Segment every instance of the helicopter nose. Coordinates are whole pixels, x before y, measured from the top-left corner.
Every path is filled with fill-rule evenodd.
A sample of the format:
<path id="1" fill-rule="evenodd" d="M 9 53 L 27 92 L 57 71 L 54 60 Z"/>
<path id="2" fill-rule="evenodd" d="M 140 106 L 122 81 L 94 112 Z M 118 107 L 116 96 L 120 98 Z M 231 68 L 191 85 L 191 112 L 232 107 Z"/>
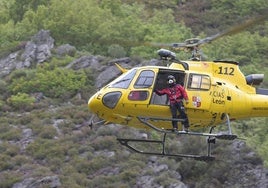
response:
<path id="1" fill-rule="evenodd" d="M 118 102 L 121 97 L 122 93 L 118 91 L 112 91 L 114 92 L 109 92 L 103 95 L 101 93 L 97 93 L 90 98 L 88 102 L 88 106 L 91 111 L 95 113 L 100 112 L 98 111 L 104 110 L 104 106 L 108 108 L 109 109 L 114 109 Z"/>
<path id="2" fill-rule="evenodd" d="M 88 108 L 89 108 L 91 112 L 96 113 L 98 110 L 98 108 L 101 104 L 101 102 L 98 98 L 98 93 L 96 94 L 91 97 L 90 98 L 88 101 Z"/>

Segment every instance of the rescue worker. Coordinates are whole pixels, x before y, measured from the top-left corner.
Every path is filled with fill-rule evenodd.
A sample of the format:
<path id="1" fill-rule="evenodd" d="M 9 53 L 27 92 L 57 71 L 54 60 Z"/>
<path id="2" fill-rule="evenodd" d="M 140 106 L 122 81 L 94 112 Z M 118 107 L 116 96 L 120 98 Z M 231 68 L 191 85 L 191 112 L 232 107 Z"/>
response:
<path id="1" fill-rule="evenodd" d="M 176 80 L 174 76 L 173 75 L 169 75 L 167 79 L 167 84 L 170 86 L 167 88 L 165 88 L 161 90 L 155 90 L 156 94 L 158 95 L 162 95 L 166 94 L 168 97 L 170 104 L 170 108 L 172 116 L 173 119 L 178 117 L 183 119 L 185 120 L 182 123 L 183 127 L 183 131 L 184 131 L 188 132 L 189 126 L 189 122 L 187 114 L 185 113 L 185 109 L 183 103 L 183 98 L 188 104 L 188 97 L 187 93 L 184 88 L 184 87 L 179 84 L 176 83 Z M 173 130 L 177 130 L 178 128 L 177 121 L 172 121 Z M 179 111 L 180 115 L 178 116 L 177 115 L 177 111 Z"/>

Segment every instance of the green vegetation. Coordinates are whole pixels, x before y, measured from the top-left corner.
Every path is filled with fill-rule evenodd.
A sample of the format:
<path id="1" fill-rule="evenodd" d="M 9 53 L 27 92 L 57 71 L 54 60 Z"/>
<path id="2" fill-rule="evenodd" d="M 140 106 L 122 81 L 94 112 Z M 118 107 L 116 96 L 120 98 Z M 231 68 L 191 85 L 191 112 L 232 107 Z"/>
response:
<path id="1" fill-rule="evenodd" d="M 84 87 L 86 81 L 86 77 L 85 73 L 81 71 L 79 72 L 68 69 L 58 68 L 53 69 L 47 68 L 46 64 L 43 66 L 39 66 L 36 70 L 32 71 L 33 70 L 27 71 L 27 70 L 22 73 L 25 75 L 15 76 L 11 76 L 11 81 L 10 79 L 11 84 L 9 88 L 12 93 L 25 92 L 25 93 L 36 92 L 42 92 L 48 97 L 54 97 L 58 98 L 65 94 L 66 96 L 71 95 L 71 96 Z M 16 70 L 14 74 L 16 75 Z"/>
<path id="2" fill-rule="evenodd" d="M 12 96 L 8 99 L 8 103 L 16 109 L 25 109 L 29 106 L 33 105 L 34 101 L 35 103 L 35 99 L 34 97 L 30 97 L 28 94 L 24 93 L 21 93 L 19 92 L 15 95 L 10 95 Z"/>
<path id="3" fill-rule="evenodd" d="M 166 43 L 181 42 L 189 38 L 198 36 L 202 37 L 209 36 L 228 29 L 232 26 L 256 15 L 268 7 L 267 0 L 209 0 L 205 1 L 189 0 L 150 0 L 146 1 L 118 0 L 104 0 L 100 1 L 90 0 L 41 0 L 37 1 L 27 0 L 0 0 L 0 57 L 2 58 L 13 52 L 21 50 L 27 41 L 41 29 L 50 30 L 57 46 L 64 44 L 73 45 L 81 54 L 75 52 L 71 55 L 59 58 L 54 56 L 47 62 L 23 69 L 16 70 L 0 80 L 0 187 L 7 188 L 22 180 L 27 176 L 36 178 L 58 174 L 63 187 L 124 187 L 133 187 L 138 177 L 142 175 L 154 175 L 158 176 L 153 181 L 160 184 L 164 187 L 174 182 L 176 177 L 169 171 L 163 171 L 158 174 L 148 167 L 149 157 L 130 153 L 119 145 L 116 140 L 116 136 L 136 136 L 131 128 L 117 126 L 104 126 L 91 129 L 83 124 L 89 120 L 90 115 L 87 108 L 87 101 L 95 89 L 94 85 L 96 73 L 89 68 L 81 70 L 74 70 L 65 68 L 67 64 L 80 57 L 82 53 L 102 55 L 108 59 L 128 56 L 134 59 L 151 58 L 156 58 L 156 47 L 148 46 L 148 42 Z M 181 161 L 169 158 L 158 158 L 157 162 L 182 175 L 186 183 L 193 184 L 197 187 L 222 186 L 226 181 L 236 177 L 237 170 L 230 174 L 230 170 L 235 163 L 247 161 L 254 165 L 263 163 L 268 168 L 268 132 L 266 127 L 268 123 L 268 118 L 255 118 L 248 120 L 233 122 L 235 132 L 242 137 L 247 138 L 247 146 L 244 152 L 254 149 L 259 155 L 247 155 L 231 153 L 232 145 L 228 142 L 222 142 L 215 146 L 215 154 L 219 156 L 222 160 L 210 163 L 188 160 Z M 245 74 L 258 73 L 265 73 L 265 79 L 262 86 L 268 87 L 268 25 L 267 21 L 232 36 L 227 36 L 204 46 L 203 51 L 209 59 L 220 59 L 235 60 L 239 62 L 242 70 Z M 170 152 L 200 152 L 206 149 L 199 138 L 192 138 L 191 141 L 172 137 L 168 141 L 172 141 L 168 148 Z M 187 59 L 189 54 L 179 51 L 177 56 L 181 59 Z M 43 93 L 44 97 L 39 101 L 33 96 L 37 93 Z M 150 131 L 150 137 L 159 138 L 158 134 Z M 82 97 L 75 97 L 78 92 Z M 185 147 L 181 148 L 182 141 Z"/>

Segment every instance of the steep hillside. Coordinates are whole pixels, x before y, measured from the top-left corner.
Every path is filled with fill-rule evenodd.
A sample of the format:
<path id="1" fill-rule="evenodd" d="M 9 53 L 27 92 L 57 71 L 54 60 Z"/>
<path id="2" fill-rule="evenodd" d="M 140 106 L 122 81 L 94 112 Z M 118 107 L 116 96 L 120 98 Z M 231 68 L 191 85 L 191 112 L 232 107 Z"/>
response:
<path id="1" fill-rule="evenodd" d="M 213 153 L 216 157 L 215 161 L 209 162 L 141 155 L 133 153 L 118 143 L 117 137 L 135 138 L 146 137 L 161 138 L 156 132 L 132 129 L 126 126 L 113 124 L 89 127 L 91 115 L 87 106 L 88 99 L 99 88 L 121 73 L 113 64 L 116 62 L 127 68 L 144 65 L 157 65 L 161 63 L 155 53 L 158 48 L 148 44 L 182 42 L 186 39 L 198 36 L 203 37 L 212 35 L 230 28 L 261 14 L 268 7 L 267 0 L 153 0 L 144 1 L 120 0 L 78 0 L 74 1 L 64 0 L 27 1 L 15 0 L 0 0 L 0 142 L 0 188 L 36 188 L 51 187 L 56 188 L 101 187 L 133 187 L 137 188 L 150 187 L 197 187 L 224 187 L 266 188 L 268 184 L 268 128 L 267 130 L 268 118 L 257 118 L 232 122 L 233 129 L 242 139 L 234 141 L 218 141 L 213 147 Z M 233 36 L 227 36 L 204 46 L 203 50 L 209 59 L 225 59 L 238 61 L 244 74 L 264 73 L 265 77 L 262 86 L 268 88 L 268 25 L 265 21 Z M 206 139 L 195 137 L 177 137 L 171 136 L 167 138 L 169 151 L 184 152 L 206 152 Z M 182 51 L 177 51 L 178 59 L 188 59 L 189 54 Z M 147 145 L 144 149 L 152 147 Z"/>
<path id="2" fill-rule="evenodd" d="M 7 98 L 8 103 L 2 104 L 0 132 L 0 187 L 11 187 L 15 188 L 28 187 L 36 188 L 43 187 L 164 187 L 262 187 L 268 186 L 267 169 L 264 168 L 262 159 L 242 141 L 228 142 L 220 142 L 215 145 L 213 154 L 218 157 L 216 161 L 206 162 L 173 158 L 165 158 L 153 156 L 146 156 L 132 153 L 117 142 L 116 137 L 139 137 L 145 134 L 149 136 L 158 136 L 153 132 L 146 132 L 115 124 L 89 127 L 90 114 L 87 108 L 87 100 L 94 91 L 94 85 L 105 78 L 102 73 L 106 71 L 110 72 L 114 66 L 111 61 L 104 57 L 81 54 L 74 47 L 67 45 L 56 47 L 53 40 L 47 31 L 42 30 L 29 41 L 24 47 L 2 59 L 0 63 L 4 70 L 8 70 L 2 78 L 2 82 L 11 83 L 11 88 L 19 88 L 18 83 L 27 86 L 35 81 L 43 73 L 39 69 L 50 67 L 50 73 L 56 70 L 54 57 L 57 59 L 58 68 L 71 71 L 64 72 L 66 77 L 70 76 L 70 72 L 74 71 L 78 73 L 82 70 L 88 73 L 85 86 L 92 89 L 82 87 L 69 93 L 65 90 L 56 98 L 51 95 L 57 93 L 53 88 L 60 92 L 62 88 L 56 77 L 60 78 L 61 70 L 55 78 L 48 75 L 49 79 L 45 82 L 56 83 L 46 90 L 37 93 L 33 87 L 29 95 L 23 96 L 12 94 L 18 98 Z M 168 149 L 181 152 L 195 152 L 205 148 L 206 139 L 193 137 L 170 137 Z M 140 63 L 128 58 L 118 60 L 130 67 Z M 8 97 L 7 90 L 1 90 L 2 94 Z M 41 89 L 42 81 L 34 87 Z M 78 55 L 74 57 L 70 56 L 74 51 Z M 27 80 L 28 74 L 32 75 L 31 79 Z"/>

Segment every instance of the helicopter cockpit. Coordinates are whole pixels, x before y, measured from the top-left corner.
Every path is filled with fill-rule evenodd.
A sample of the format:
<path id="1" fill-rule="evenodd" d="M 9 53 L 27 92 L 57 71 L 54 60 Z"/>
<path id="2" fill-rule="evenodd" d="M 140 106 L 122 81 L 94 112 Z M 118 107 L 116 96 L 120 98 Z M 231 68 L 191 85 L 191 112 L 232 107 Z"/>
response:
<path id="1" fill-rule="evenodd" d="M 127 89 L 127 96 L 123 96 L 127 101 L 135 103 L 143 103 L 159 105 L 168 105 L 167 96 L 157 96 L 153 90 L 158 89 L 162 89 L 168 86 L 166 82 L 168 75 L 174 75 L 178 84 L 184 85 L 185 79 L 185 71 L 173 70 L 165 68 L 146 67 L 142 69 L 135 68 L 120 76 L 108 85 L 108 88 L 113 89 L 118 89 L 118 91 L 113 91 L 112 93 L 104 95 L 103 100 L 104 105 L 108 107 L 115 107 L 116 103 L 124 92 L 120 92 L 119 90 L 123 89 L 123 90 Z M 111 103 L 112 101 L 112 105 L 107 103 Z"/>
<path id="2" fill-rule="evenodd" d="M 139 70 L 138 68 L 134 68 L 123 74 L 110 83 L 106 88 L 110 88 L 108 89 L 112 91 L 110 92 L 109 92 L 104 95 L 102 100 L 104 105 L 109 108 L 114 108 L 119 100 L 126 97 L 125 94 L 127 91 L 127 101 L 144 101 L 142 102 L 149 100 L 149 88 L 151 88 L 153 84 L 155 73 L 153 70 Z"/>

